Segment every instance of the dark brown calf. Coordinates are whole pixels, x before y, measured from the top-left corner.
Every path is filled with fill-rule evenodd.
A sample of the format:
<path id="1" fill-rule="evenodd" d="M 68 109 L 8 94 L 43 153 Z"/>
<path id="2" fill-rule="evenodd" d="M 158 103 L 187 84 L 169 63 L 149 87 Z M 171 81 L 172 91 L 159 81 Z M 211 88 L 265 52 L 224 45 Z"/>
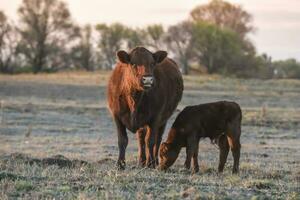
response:
<path id="1" fill-rule="evenodd" d="M 242 113 L 239 105 L 235 102 L 219 101 L 221 102 L 210 103 L 187 107 L 178 115 L 169 132 L 166 142 L 162 143 L 160 150 L 160 164 L 159 168 L 163 170 L 169 168 L 176 160 L 182 147 L 186 147 L 186 156 L 185 167 L 189 169 L 193 158 L 193 172 L 199 172 L 198 157 L 198 147 L 200 138 L 204 138 L 207 137 L 218 144 L 220 150 L 218 171 L 222 172 L 227 159 L 228 153 L 230 147 L 234 159 L 234 163 L 232 171 L 234 173 L 238 173 L 239 169 L 240 148 L 241 148 L 240 142 Z"/>

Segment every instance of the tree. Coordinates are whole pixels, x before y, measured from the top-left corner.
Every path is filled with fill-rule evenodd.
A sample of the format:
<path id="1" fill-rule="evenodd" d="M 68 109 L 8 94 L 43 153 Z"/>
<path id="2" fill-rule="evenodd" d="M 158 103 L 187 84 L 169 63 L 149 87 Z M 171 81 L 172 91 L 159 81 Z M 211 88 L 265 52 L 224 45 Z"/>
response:
<path id="1" fill-rule="evenodd" d="M 190 16 L 193 22 L 206 22 L 214 24 L 222 28 L 227 28 L 237 33 L 241 38 L 245 38 L 246 34 L 254 30 L 252 24 L 252 17 L 249 13 L 242 9 L 242 7 L 238 5 L 234 5 L 222 0 L 212 0 L 210 3 L 203 5 L 198 6 L 191 11 Z"/>
<path id="2" fill-rule="evenodd" d="M 189 22 L 187 20 L 176 25 L 170 26 L 168 29 L 165 39 L 167 45 L 171 52 L 175 54 L 175 58 L 179 61 L 179 63 L 182 68 L 183 75 L 184 74 L 189 74 L 189 61 L 192 57 L 192 45 L 191 41 L 192 35 L 192 27 L 193 25 Z"/>
<path id="3" fill-rule="evenodd" d="M 298 61 L 295 59 L 289 58 L 291 59 L 282 60 L 273 62 L 273 66 L 275 70 L 276 73 L 275 74 L 277 78 L 295 78 L 300 79 L 300 62 L 296 62 Z"/>
<path id="4" fill-rule="evenodd" d="M 239 61 L 244 59 L 248 54 L 245 50 L 244 43 L 236 33 L 228 29 L 222 29 L 215 25 L 206 23 L 194 23 L 192 34 L 193 34 L 192 38 L 193 48 L 200 64 L 205 66 L 209 73 L 234 73 L 244 66 Z"/>
<path id="5" fill-rule="evenodd" d="M 65 3 L 58 0 L 23 0 L 22 4 L 18 11 L 22 25 L 19 29 L 22 39 L 19 46 L 20 50 L 25 56 L 28 62 L 33 68 L 34 72 L 37 73 L 46 68 L 59 68 L 68 65 L 67 62 L 68 55 L 67 48 L 78 33 L 78 29 L 72 22 L 70 13 Z"/>
<path id="6" fill-rule="evenodd" d="M 162 25 L 158 24 L 152 24 L 154 25 L 150 25 L 145 28 L 146 41 L 146 45 L 153 48 L 153 50 L 158 50 L 163 48 L 163 39 L 164 33 L 165 33 Z"/>
<path id="7" fill-rule="evenodd" d="M 90 25 L 86 25 L 80 30 L 79 43 L 79 44 L 75 46 L 72 50 L 72 58 L 75 63 L 75 64 L 78 68 L 82 68 L 87 70 L 90 71 L 94 70 L 95 60 L 95 52 L 93 44 L 94 44 L 92 34 L 92 28 Z"/>
<path id="8" fill-rule="evenodd" d="M 145 32 L 143 29 L 136 28 L 138 29 L 130 29 L 129 27 L 127 37 L 127 48 L 131 49 L 138 46 L 144 46 L 146 41 L 146 37 Z"/>
<path id="9" fill-rule="evenodd" d="M 116 61 L 116 52 L 121 49 L 124 45 L 126 40 L 128 37 L 128 28 L 123 25 L 119 23 L 114 23 L 109 26 L 105 24 L 98 24 L 95 29 L 99 32 L 100 36 L 100 38 L 98 42 L 98 46 L 100 50 L 101 55 L 106 62 L 102 64 L 104 64 L 105 68 L 109 69 L 113 69 L 112 68 Z"/>
<path id="10" fill-rule="evenodd" d="M 5 73 L 11 73 L 14 71 L 17 54 L 17 50 L 18 36 L 15 30 L 11 24 L 9 23 L 7 18 L 5 14 L 1 11 L 0 12 L 0 72 Z"/>

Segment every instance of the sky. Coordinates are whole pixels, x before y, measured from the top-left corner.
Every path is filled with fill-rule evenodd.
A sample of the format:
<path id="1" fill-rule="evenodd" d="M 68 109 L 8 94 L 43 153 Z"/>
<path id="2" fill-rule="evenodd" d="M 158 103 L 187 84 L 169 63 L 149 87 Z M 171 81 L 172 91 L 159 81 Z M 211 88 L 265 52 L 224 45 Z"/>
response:
<path id="1" fill-rule="evenodd" d="M 68 5 L 74 20 L 81 25 L 88 23 L 92 24 L 120 22 L 126 25 L 134 27 L 142 27 L 156 23 L 162 24 L 166 27 L 177 23 L 188 18 L 190 12 L 195 6 L 207 3 L 209 0 L 64 0 Z M 300 61 L 300 0 L 228 0 L 229 2 L 239 4 L 247 11 L 253 15 L 253 24 L 256 28 L 255 32 L 249 36 L 257 49 L 258 53 L 266 53 L 271 56 L 274 60 L 285 59 L 293 57 Z M 0 10 L 2 10 L 12 19 L 16 21 L 18 20 L 17 10 L 23 0 L 0 0 Z"/>

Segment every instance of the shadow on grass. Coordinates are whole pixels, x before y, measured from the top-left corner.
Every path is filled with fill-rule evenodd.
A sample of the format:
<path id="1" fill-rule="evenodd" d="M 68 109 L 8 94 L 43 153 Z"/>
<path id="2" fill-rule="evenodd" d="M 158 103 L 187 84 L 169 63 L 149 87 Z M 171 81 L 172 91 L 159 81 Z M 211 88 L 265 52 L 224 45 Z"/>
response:
<path id="1" fill-rule="evenodd" d="M 57 167 L 62 168 L 77 168 L 82 166 L 101 165 L 107 164 L 111 164 L 115 162 L 114 160 L 109 158 L 105 158 L 94 163 L 91 163 L 84 160 L 74 159 L 72 160 L 62 155 L 56 155 L 51 157 L 38 159 L 40 158 L 33 158 L 28 155 L 20 153 L 15 153 L 8 155 L 0 156 L 0 160 L 2 163 L 11 162 L 21 162 L 25 164 L 34 165 L 34 164 L 45 167 L 53 165 L 59 166 Z M 10 177 L 14 177 L 10 175 L 12 174 L 2 174 L 1 173 L 0 178 L 5 176 Z"/>

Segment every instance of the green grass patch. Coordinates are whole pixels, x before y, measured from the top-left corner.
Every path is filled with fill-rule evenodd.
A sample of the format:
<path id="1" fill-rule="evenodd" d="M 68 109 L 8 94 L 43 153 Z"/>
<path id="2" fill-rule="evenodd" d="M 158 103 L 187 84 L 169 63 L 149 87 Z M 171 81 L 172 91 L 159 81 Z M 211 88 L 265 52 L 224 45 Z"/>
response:
<path id="1" fill-rule="evenodd" d="M 23 180 L 19 180 L 21 181 L 17 181 L 15 184 L 15 187 L 16 191 L 21 192 L 27 192 L 34 189 L 34 185 L 33 187 L 32 182 Z"/>

